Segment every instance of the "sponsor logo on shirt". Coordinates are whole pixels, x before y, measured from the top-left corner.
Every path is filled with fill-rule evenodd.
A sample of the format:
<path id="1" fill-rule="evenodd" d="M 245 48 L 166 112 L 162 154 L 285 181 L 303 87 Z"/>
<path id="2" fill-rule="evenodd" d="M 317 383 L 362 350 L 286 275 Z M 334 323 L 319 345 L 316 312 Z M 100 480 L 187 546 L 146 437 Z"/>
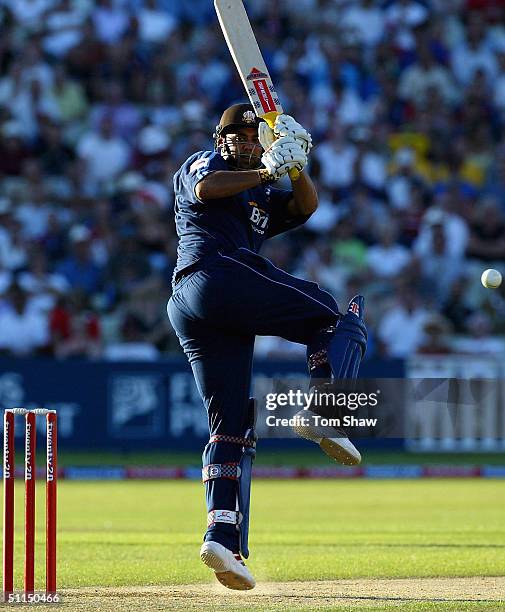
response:
<path id="1" fill-rule="evenodd" d="M 263 235 L 265 231 L 268 226 L 269 218 L 269 214 L 264 210 L 259 207 L 257 203 L 253 201 L 248 201 L 251 208 L 250 214 L 250 218 L 251 224 L 253 231 Z"/>

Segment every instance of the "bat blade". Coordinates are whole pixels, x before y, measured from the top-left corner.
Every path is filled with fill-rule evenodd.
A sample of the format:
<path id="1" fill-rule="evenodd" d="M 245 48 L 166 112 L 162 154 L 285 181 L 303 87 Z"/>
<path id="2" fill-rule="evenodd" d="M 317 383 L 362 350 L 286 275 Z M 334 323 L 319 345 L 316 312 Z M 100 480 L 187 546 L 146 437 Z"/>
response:
<path id="1" fill-rule="evenodd" d="M 238 71 L 250 101 L 257 115 L 265 119 L 272 126 L 276 116 L 284 112 L 253 31 L 242 0 L 213 0 L 218 19 L 230 52 Z"/>
<path id="2" fill-rule="evenodd" d="M 273 129 L 276 117 L 284 112 L 258 44 L 242 0 L 214 0 L 214 5 L 223 34 L 248 96 L 256 114 L 267 122 L 269 126 Z M 299 171 L 293 168 L 289 173 L 292 180 L 296 181 L 299 177 Z"/>

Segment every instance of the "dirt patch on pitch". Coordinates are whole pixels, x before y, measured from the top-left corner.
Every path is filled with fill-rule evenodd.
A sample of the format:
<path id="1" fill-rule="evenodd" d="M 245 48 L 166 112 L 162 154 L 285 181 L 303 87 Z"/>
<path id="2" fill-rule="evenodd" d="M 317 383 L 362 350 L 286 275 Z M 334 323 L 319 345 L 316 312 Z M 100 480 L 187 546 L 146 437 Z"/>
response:
<path id="1" fill-rule="evenodd" d="M 247 593 L 230 591 L 217 584 L 201 584 L 170 586 L 66 589 L 62 591 L 65 610 L 98 610 L 105 612 L 128 612 L 166 610 L 222 610 L 231 611 L 256 610 L 261 612 L 283 610 L 355 610 L 371 608 L 394 607 L 401 609 L 414 609 L 417 604 L 439 604 L 442 610 L 445 603 L 472 602 L 484 604 L 485 609 L 504 609 L 505 577 L 472 577 L 467 578 L 365 579 L 357 580 L 263 583 Z"/>

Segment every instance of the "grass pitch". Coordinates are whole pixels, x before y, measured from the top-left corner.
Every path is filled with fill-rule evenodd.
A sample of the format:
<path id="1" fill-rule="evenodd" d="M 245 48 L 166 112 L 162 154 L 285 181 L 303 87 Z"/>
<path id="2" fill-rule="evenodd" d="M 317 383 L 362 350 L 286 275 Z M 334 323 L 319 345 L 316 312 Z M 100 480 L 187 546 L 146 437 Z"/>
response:
<path id="1" fill-rule="evenodd" d="M 212 573 L 199 561 L 198 552 L 206 520 L 202 484 L 188 481 L 59 482 L 59 586 L 65 599 L 64 610 L 258 610 L 385 610 L 428 611 L 505 610 L 505 566 L 505 488 L 500 480 L 304 481 L 256 481 L 253 485 L 249 565 L 260 586 L 249 593 L 232 593 L 215 583 Z M 43 589 L 44 561 L 44 495 L 42 485 L 38 489 L 37 562 L 38 588 Z M 23 515 L 22 484 L 17 489 L 16 576 L 18 589 L 22 580 Z"/>

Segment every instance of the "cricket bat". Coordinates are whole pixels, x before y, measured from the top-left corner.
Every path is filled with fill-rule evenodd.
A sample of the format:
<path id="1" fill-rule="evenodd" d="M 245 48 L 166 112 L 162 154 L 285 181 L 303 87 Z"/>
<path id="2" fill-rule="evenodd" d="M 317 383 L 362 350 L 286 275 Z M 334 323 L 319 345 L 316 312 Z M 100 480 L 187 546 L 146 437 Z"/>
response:
<path id="1" fill-rule="evenodd" d="M 284 112 L 257 42 L 242 0 L 214 0 L 214 5 L 223 34 L 248 96 L 257 116 L 263 119 L 273 129 L 276 117 Z M 298 170 L 292 169 L 289 174 L 292 180 L 296 180 L 299 176 Z"/>

